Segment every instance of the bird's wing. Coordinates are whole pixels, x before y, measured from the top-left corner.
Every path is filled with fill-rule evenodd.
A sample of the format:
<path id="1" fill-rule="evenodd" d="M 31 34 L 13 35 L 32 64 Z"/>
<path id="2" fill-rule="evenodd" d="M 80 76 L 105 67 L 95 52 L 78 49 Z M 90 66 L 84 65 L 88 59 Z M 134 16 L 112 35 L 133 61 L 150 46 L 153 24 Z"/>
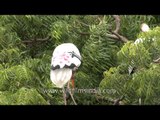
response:
<path id="1" fill-rule="evenodd" d="M 72 74 L 72 70 L 68 68 L 63 68 L 61 69 L 51 70 L 50 77 L 51 81 L 57 86 L 55 87 L 62 88 L 71 78 Z"/>

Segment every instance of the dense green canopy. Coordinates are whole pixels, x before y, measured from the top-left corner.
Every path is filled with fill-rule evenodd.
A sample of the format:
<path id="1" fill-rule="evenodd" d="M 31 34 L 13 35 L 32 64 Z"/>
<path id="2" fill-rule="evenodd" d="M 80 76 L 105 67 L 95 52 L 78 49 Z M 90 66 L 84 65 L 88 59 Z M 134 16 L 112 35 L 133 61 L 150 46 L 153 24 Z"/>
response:
<path id="1" fill-rule="evenodd" d="M 75 75 L 75 90 L 74 97 L 78 105 L 106 105 L 121 104 L 160 104 L 160 66 L 159 62 L 160 54 L 160 27 L 158 27 L 160 22 L 160 16 L 144 15 L 67 15 L 1 15 L 0 18 L 0 92 L 0 105 L 63 105 L 64 103 L 61 89 L 56 88 L 50 79 L 51 57 L 54 49 L 58 44 L 69 42 L 74 43 L 80 51 L 82 56 L 82 63 Z M 142 23 L 146 23 L 150 26 L 150 31 L 144 33 L 139 30 Z M 135 69 L 132 74 L 128 74 L 128 68 L 131 64 Z M 143 42 L 136 45 L 133 42 L 138 38 L 143 39 Z M 72 105 L 73 101 L 69 98 L 68 104 Z"/>

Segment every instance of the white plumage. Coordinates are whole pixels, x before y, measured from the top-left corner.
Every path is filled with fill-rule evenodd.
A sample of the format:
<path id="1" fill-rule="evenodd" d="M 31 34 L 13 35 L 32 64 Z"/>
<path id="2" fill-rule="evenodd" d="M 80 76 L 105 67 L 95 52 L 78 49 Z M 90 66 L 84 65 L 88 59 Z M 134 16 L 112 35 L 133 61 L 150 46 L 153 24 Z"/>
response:
<path id="1" fill-rule="evenodd" d="M 72 70 L 76 67 L 78 68 L 80 66 L 81 62 L 81 57 L 80 53 L 78 49 L 74 44 L 70 43 L 64 43 L 56 47 L 53 53 L 51 63 L 51 67 L 50 78 L 52 82 L 57 86 L 55 87 L 62 88 L 63 88 L 66 83 L 70 81 L 72 74 Z"/>
<path id="2" fill-rule="evenodd" d="M 143 32 L 148 32 L 150 30 L 149 26 L 145 23 L 144 22 L 141 26 L 142 33 Z"/>
<path id="3" fill-rule="evenodd" d="M 51 70 L 50 76 L 51 78 L 51 80 L 57 87 L 62 88 L 71 78 L 72 74 L 72 70 L 69 68 L 60 68 L 62 69 Z"/>

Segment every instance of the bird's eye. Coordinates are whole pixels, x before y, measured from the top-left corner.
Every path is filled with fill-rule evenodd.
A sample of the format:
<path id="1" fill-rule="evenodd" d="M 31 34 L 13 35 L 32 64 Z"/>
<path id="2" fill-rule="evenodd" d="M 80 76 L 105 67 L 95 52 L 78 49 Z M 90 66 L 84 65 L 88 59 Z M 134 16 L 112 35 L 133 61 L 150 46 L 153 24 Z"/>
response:
<path id="1" fill-rule="evenodd" d="M 70 53 L 70 56 L 72 56 L 72 53 Z"/>
<path id="2" fill-rule="evenodd" d="M 73 59 L 74 55 L 74 51 L 68 53 L 70 54 Z"/>

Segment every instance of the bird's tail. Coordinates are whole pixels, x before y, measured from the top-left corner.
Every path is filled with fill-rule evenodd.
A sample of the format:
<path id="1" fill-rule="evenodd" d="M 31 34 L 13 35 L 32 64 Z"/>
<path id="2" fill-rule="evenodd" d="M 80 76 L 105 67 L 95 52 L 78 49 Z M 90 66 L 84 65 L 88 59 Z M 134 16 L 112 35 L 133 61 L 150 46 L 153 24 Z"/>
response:
<path id="1" fill-rule="evenodd" d="M 65 84 L 71 79 L 72 73 L 72 69 L 67 68 L 63 68 L 61 69 L 51 70 L 50 74 L 50 78 L 52 82 L 56 85 L 56 87 L 60 88 L 64 87 Z"/>

